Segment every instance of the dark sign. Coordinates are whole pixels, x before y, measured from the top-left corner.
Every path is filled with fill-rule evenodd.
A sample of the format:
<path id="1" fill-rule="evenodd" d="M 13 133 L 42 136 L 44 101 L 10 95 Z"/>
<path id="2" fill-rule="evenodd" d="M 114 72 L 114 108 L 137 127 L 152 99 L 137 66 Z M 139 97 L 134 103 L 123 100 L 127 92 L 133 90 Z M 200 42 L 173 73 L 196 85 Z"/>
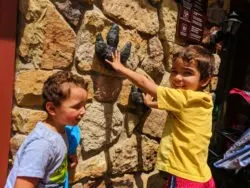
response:
<path id="1" fill-rule="evenodd" d="M 206 14 L 207 10 L 207 5 L 208 1 L 206 0 L 182 0 L 178 14 L 177 35 L 182 41 L 187 42 L 193 42 L 197 43 L 201 42 L 203 35 L 204 26 L 205 26 L 207 18 Z"/>

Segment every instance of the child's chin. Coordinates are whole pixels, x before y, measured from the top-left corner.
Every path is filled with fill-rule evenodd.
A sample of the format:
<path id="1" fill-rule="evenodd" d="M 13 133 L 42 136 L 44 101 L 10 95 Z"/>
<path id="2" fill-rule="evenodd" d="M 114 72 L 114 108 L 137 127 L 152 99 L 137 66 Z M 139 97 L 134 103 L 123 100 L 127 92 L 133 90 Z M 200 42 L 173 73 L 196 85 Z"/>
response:
<path id="1" fill-rule="evenodd" d="M 172 87 L 175 89 L 186 89 L 183 87 Z"/>
<path id="2" fill-rule="evenodd" d="M 66 125 L 68 126 L 77 126 L 78 122 L 74 123 L 70 123 Z"/>

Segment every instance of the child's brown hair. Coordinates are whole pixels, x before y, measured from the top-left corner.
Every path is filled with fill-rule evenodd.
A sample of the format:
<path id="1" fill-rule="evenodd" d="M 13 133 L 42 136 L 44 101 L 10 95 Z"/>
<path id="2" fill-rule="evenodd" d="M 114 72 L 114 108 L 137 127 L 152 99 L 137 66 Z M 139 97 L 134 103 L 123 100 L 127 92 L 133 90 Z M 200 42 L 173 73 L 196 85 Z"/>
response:
<path id="1" fill-rule="evenodd" d="M 205 80 L 212 76 L 214 67 L 214 58 L 212 54 L 205 48 L 199 45 L 190 45 L 188 46 L 173 56 L 173 62 L 174 62 L 179 58 L 180 58 L 185 62 L 190 63 L 195 62 L 198 70 L 200 73 L 200 80 Z"/>
<path id="2" fill-rule="evenodd" d="M 49 77 L 45 82 L 43 88 L 42 96 L 43 96 L 44 101 L 43 106 L 45 111 L 46 110 L 45 106 L 47 102 L 51 102 L 56 106 L 60 106 L 62 101 L 68 97 L 69 97 L 70 93 L 70 88 L 73 86 L 78 86 L 83 88 L 83 89 L 87 90 L 87 85 L 88 85 L 82 77 L 75 75 L 72 73 L 68 71 L 59 71 Z M 63 84 L 69 84 L 68 87 L 63 87 Z"/>

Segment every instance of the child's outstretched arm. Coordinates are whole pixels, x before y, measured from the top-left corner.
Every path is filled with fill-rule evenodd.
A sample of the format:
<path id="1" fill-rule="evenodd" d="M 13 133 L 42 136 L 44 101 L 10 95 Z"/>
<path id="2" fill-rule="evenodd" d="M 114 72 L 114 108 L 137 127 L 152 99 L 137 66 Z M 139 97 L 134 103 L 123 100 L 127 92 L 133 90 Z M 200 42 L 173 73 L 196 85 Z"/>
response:
<path id="1" fill-rule="evenodd" d="M 110 64 L 113 68 L 116 71 L 120 73 L 126 77 L 133 83 L 147 93 L 149 93 L 152 97 L 156 98 L 157 93 L 156 88 L 157 90 L 157 85 L 153 82 L 144 76 L 129 69 L 122 65 L 120 61 L 120 54 L 117 50 L 115 53 L 116 54 L 112 54 L 113 60 L 113 62 L 106 60 L 106 62 Z"/>

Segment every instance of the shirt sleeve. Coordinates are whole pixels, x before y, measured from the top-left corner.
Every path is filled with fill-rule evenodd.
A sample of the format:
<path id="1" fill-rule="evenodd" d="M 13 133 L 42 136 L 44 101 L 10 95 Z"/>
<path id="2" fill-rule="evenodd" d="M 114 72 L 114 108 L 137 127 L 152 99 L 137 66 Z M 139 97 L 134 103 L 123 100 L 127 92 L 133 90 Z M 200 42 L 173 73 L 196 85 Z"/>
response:
<path id="1" fill-rule="evenodd" d="M 43 178 L 46 172 L 48 164 L 50 163 L 51 157 L 51 152 L 52 150 L 48 141 L 40 139 L 38 140 L 32 141 L 31 143 L 27 145 L 22 154 L 20 157 L 19 166 L 18 170 L 17 175 L 18 176 L 32 177 Z"/>
<path id="2" fill-rule="evenodd" d="M 159 86 L 157 89 L 157 98 L 158 108 L 161 109 L 167 110 L 167 111 L 175 113 L 179 113 L 183 107 L 187 102 L 187 100 L 182 90 L 174 89 L 166 87 Z"/>

